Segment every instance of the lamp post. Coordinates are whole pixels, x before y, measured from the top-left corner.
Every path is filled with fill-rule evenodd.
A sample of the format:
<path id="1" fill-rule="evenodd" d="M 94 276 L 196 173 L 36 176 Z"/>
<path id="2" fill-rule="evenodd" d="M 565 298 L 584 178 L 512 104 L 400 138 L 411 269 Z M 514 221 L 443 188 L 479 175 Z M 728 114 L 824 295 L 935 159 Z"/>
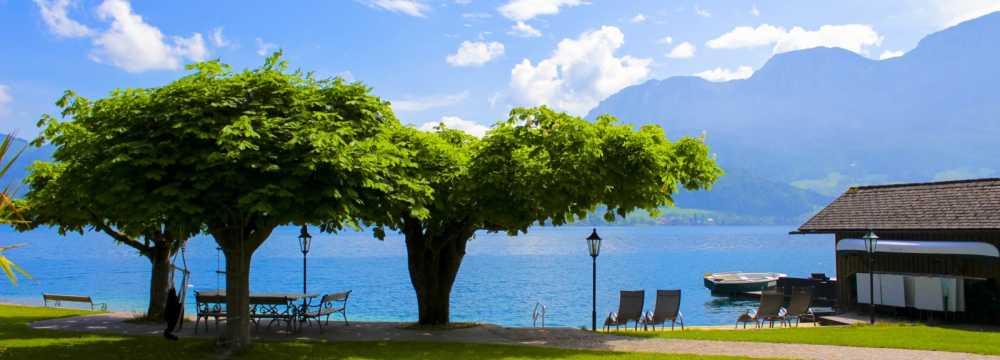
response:
<path id="1" fill-rule="evenodd" d="M 870 302 L 870 324 L 875 324 L 874 283 L 875 254 L 877 249 L 877 244 L 879 237 L 871 231 L 863 236 L 865 242 L 866 250 L 868 253 L 869 266 Z"/>
<path id="2" fill-rule="evenodd" d="M 591 235 L 586 239 L 590 256 L 592 257 L 593 265 L 592 270 L 592 331 L 596 332 L 596 260 L 599 255 L 602 240 L 597 233 L 595 228 L 594 228 Z"/>
<path id="3" fill-rule="evenodd" d="M 309 252 L 311 243 L 311 236 L 308 232 L 306 225 L 302 225 L 298 239 L 299 243 L 300 250 L 303 255 L 303 294 L 307 294 L 307 253 Z"/>

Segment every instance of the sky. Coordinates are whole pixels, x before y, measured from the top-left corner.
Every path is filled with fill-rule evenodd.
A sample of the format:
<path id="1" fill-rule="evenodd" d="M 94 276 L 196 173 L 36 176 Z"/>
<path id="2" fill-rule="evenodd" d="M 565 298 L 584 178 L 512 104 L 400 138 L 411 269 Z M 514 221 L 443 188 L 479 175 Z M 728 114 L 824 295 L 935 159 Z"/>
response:
<path id="1" fill-rule="evenodd" d="M 693 1 L 523 0 L 352 0 L 257 2 L 246 1 L 0 0 L 0 132 L 16 131 L 21 138 L 33 138 L 39 131 L 34 125 L 43 113 L 57 114 L 54 103 L 66 89 L 97 99 L 117 88 L 160 86 L 185 75 L 184 64 L 216 58 L 239 69 L 260 66 L 265 56 L 280 49 L 292 67 L 314 72 L 321 77 L 340 77 L 369 85 L 375 94 L 391 102 L 400 121 L 427 129 L 439 123 L 479 135 L 492 123 L 504 119 L 511 107 L 544 105 L 582 116 L 604 99 L 626 87 L 647 81 L 675 76 L 699 76 L 714 82 L 751 77 L 773 54 L 820 46 L 842 47 L 875 60 L 900 55 L 915 47 L 922 37 L 955 24 L 1000 9 L 1000 0 L 918 0 L 762 1 L 706 0 Z"/>

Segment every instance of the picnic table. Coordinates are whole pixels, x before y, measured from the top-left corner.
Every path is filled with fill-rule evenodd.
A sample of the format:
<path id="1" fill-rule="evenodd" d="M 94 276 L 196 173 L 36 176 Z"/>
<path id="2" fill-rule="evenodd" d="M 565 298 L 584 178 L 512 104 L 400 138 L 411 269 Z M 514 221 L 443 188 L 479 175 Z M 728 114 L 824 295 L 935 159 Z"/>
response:
<path id="1" fill-rule="evenodd" d="M 268 329 L 275 323 L 285 323 L 289 331 L 293 329 L 296 321 L 302 315 L 309 299 L 318 297 L 318 294 L 286 292 L 263 292 L 250 294 L 250 314 L 251 320 L 257 329 L 261 321 L 268 321 Z M 226 290 L 215 290 L 213 291 L 198 292 L 199 301 L 198 308 L 204 306 L 201 302 L 214 302 L 225 303 Z"/>

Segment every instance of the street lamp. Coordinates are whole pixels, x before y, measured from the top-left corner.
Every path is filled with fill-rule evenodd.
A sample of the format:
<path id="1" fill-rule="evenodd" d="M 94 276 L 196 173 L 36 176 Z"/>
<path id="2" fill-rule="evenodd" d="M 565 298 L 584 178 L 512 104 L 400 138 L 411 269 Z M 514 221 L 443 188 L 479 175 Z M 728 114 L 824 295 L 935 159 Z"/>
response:
<path id="1" fill-rule="evenodd" d="M 588 247 L 589 253 L 593 260 L 592 283 L 592 331 L 596 331 L 596 259 L 599 255 L 602 240 L 597 233 L 595 228 L 594 228 L 591 235 L 586 239 Z"/>
<path id="2" fill-rule="evenodd" d="M 310 249 L 312 236 L 308 232 L 306 225 L 302 225 L 298 239 L 299 243 L 299 248 L 303 255 L 303 294 L 307 294 L 307 254 Z"/>
<path id="3" fill-rule="evenodd" d="M 870 323 L 875 324 L 875 314 L 874 291 L 874 278 L 875 256 L 877 248 L 877 244 L 879 237 L 870 230 L 863 238 L 868 255 L 869 265 L 870 303 Z"/>

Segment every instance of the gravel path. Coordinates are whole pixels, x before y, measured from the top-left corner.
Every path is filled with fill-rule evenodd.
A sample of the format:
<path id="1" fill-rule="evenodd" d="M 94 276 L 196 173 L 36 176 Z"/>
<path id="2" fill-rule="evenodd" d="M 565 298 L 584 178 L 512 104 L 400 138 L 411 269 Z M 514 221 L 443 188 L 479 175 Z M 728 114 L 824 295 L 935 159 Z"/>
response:
<path id="1" fill-rule="evenodd" d="M 260 339 L 293 339 L 343 341 L 418 341 L 463 342 L 554 347 L 573 349 L 739 356 L 763 358 L 814 359 L 850 360 L 857 359 L 911 360 L 926 359 L 1000 359 L 1000 356 L 989 356 L 964 353 L 818 345 L 664 339 L 650 339 L 601 334 L 567 328 L 534 329 L 530 328 L 508 328 L 491 325 L 484 325 L 470 328 L 432 331 L 402 329 L 400 323 L 371 322 L 353 323 L 349 326 L 332 322 L 322 335 L 316 328 L 305 328 L 302 332 L 289 334 L 276 329 L 259 331 L 253 334 Z M 164 326 L 156 324 L 138 324 L 124 322 L 132 315 L 125 313 L 102 314 L 40 321 L 31 324 L 32 328 L 85 332 L 96 332 L 129 335 L 160 335 Z M 203 326 L 196 336 L 193 332 L 193 323 L 188 323 L 183 331 L 176 333 L 181 337 L 215 337 L 219 331 L 212 324 L 206 332 Z"/>

